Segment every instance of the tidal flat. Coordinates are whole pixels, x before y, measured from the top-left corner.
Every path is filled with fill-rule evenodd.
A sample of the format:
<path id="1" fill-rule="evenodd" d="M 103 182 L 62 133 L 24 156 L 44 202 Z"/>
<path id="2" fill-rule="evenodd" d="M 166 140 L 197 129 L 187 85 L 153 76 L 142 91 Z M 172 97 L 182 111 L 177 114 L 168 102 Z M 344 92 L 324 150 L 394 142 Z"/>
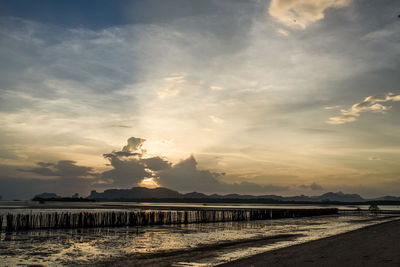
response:
<path id="1" fill-rule="evenodd" d="M 213 266 L 275 249 L 289 246 L 343 233 L 363 227 L 393 220 L 399 217 L 389 214 L 374 215 L 346 212 L 335 215 L 299 218 L 247 221 L 207 223 L 177 224 L 133 227 L 64 229 L 50 230 L 38 230 L 11 232 L 0 232 L 0 258 L 1 266 L 33 265 L 38 266 L 115 266 L 128 262 L 132 266 Z"/>

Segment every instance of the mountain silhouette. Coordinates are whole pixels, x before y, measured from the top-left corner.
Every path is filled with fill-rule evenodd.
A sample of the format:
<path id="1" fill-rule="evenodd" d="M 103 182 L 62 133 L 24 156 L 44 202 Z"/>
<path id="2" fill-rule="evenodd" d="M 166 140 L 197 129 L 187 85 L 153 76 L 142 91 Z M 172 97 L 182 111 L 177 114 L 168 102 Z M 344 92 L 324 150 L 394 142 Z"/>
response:
<path id="1" fill-rule="evenodd" d="M 134 187 L 130 189 L 108 189 L 101 193 L 94 190 L 93 189 L 87 199 L 96 200 L 139 200 L 160 199 L 191 200 L 237 200 L 265 200 L 297 202 L 354 202 L 379 201 L 400 201 L 400 197 L 387 196 L 374 199 L 365 199 L 357 194 L 346 194 L 342 192 L 328 192 L 318 196 L 307 196 L 303 195 L 297 196 L 289 196 L 287 197 L 275 195 L 261 195 L 257 196 L 251 195 L 231 194 L 223 195 L 217 194 L 207 195 L 202 193 L 196 192 L 187 193 L 183 194 L 171 189 L 161 187 L 152 189 L 141 187 Z"/>

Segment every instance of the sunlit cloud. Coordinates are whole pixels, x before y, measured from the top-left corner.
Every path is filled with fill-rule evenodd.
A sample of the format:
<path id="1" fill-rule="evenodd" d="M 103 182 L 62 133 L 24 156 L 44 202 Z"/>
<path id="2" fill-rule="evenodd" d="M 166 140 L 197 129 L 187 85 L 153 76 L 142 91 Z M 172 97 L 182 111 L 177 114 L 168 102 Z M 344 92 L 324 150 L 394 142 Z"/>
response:
<path id="1" fill-rule="evenodd" d="M 290 33 L 286 30 L 282 29 L 278 29 L 277 32 L 281 34 L 281 35 L 288 36 Z"/>
<path id="2" fill-rule="evenodd" d="M 216 116 L 212 115 L 209 116 L 209 117 L 211 121 L 213 121 L 215 123 L 219 124 L 224 122 L 224 120 Z"/>
<path id="3" fill-rule="evenodd" d="M 381 160 L 380 157 L 374 156 L 372 156 L 367 159 L 371 161 L 376 161 Z"/>
<path id="4" fill-rule="evenodd" d="M 165 81 L 172 81 L 176 83 L 183 83 L 185 80 L 185 74 L 183 73 L 179 73 L 177 74 L 172 74 L 169 76 L 164 78 Z"/>
<path id="5" fill-rule="evenodd" d="M 157 92 L 158 96 L 161 98 L 163 98 L 177 95 L 179 92 L 180 91 L 178 87 L 173 86 L 171 87 L 165 88 Z"/>
<path id="6" fill-rule="evenodd" d="M 382 97 L 380 96 L 369 96 L 365 98 L 363 102 L 354 104 L 350 109 L 344 109 L 340 110 L 341 114 L 338 116 L 331 117 L 326 123 L 333 124 L 342 124 L 350 122 L 354 122 L 359 117 L 362 112 L 366 112 L 383 113 L 392 107 L 386 106 L 379 103 L 379 102 L 383 103 L 391 101 L 400 101 L 400 95 L 396 95 L 392 93 L 388 93 Z"/>
<path id="7" fill-rule="evenodd" d="M 326 110 L 331 110 L 338 109 L 342 106 L 337 105 L 335 106 L 329 106 L 323 108 Z"/>
<path id="8" fill-rule="evenodd" d="M 351 2 L 351 0 L 272 0 L 269 7 L 268 11 L 271 16 L 278 21 L 288 27 L 305 29 L 309 25 L 324 18 L 325 16 L 325 10 L 329 8 L 340 8 L 348 6 Z"/>
<path id="9" fill-rule="evenodd" d="M 157 181 L 152 178 L 145 178 L 139 183 L 138 184 L 139 186 L 149 188 L 156 188 L 161 186 L 157 183 Z"/>
<path id="10" fill-rule="evenodd" d="M 215 91 L 219 91 L 224 89 L 220 86 L 217 86 L 213 85 L 209 87 L 211 88 L 210 89 Z"/>
<path id="11" fill-rule="evenodd" d="M 158 89 L 157 94 L 159 98 L 163 98 L 175 96 L 181 91 L 182 85 L 183 84 L 184 84 L 186 80 L 185 81 L 186 74 L 184 73 L 179 73 L 175 74 L 172 74 L 168 76 L 163 79 L 165 81 L 159 86 L 162 88 Z"/>

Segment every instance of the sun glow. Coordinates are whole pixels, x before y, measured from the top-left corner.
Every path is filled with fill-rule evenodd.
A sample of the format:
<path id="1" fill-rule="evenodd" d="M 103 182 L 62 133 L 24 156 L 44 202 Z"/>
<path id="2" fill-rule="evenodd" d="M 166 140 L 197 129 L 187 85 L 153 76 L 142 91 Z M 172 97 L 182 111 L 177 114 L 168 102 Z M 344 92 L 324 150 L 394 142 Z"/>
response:
<path id="1" fill-rule="evenodd" d="M 142 187 L 151 188 L 155 188 L 160 187 L 160 186 L 154 178 L 144 178 L 138 185 Z"/>

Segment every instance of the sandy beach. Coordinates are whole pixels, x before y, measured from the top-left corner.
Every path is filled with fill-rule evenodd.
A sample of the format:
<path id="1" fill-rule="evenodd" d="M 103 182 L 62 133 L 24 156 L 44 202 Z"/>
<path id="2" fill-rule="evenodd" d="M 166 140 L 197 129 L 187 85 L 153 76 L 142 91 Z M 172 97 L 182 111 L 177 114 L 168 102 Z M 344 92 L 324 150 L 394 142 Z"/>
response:
<path id="1" fill-rule="evenodd" d="M 259 254 L 220 265 L 218 266 L 317 266 L 400 266 L 400 220 L 389 222 L 371 226 L 342 234 L 309 242 Z"/>

